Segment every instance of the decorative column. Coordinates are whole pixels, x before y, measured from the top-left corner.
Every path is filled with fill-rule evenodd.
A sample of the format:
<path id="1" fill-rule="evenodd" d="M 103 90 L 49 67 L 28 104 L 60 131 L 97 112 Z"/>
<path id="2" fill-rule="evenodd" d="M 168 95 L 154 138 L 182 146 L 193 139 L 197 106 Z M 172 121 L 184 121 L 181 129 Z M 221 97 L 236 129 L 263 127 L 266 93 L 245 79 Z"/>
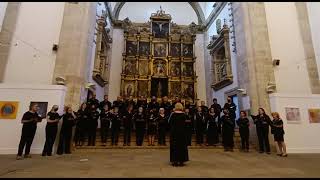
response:
<path id="1" fill-rule="evenodd" d="M 85 89 L 87 81 L 86 77 L 87 73 L 88 63 L 91 58 L 90 51 L 92 51 L 93 45 L 94 35 L 94 31 L 96 20 L 96 7 L 97 3 L 87 2 L 83 2 L 73 3 L 65 2 L 63 20 L 61 28 L 59 43 L 59 47 L 55 64 L 53 79 L 53 83 L 56 84 L 56 78 L 65 79 L 64 85 L 67 85 L 67 90 L 65 102 L 66 105 L 71 105 L 75 109 L 79 108 L 81 96 L 86 96 L 86 92 Z"/>

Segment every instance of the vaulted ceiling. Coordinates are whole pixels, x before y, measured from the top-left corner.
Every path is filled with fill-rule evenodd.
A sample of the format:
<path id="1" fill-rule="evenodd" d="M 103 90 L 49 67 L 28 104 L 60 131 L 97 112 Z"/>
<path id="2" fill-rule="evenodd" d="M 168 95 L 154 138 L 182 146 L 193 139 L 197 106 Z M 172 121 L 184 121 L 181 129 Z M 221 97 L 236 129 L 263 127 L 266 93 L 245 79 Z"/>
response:
<path id="1" fill-rule="evenodd" d="M 211 8 L 206 8 L 206 2 L 184 2 L 187 3 L 191 6 L 197 17 L 198 22 L 197 23 L 198 25 L 202 25 L 206 27 L 211 24 L 223 8 L 227 3 L 225 2 L 220 2 L 212 3 L 209 5 L 216 4 Z M 119 20 L 119 16 L 121 9 L 122 9 L 126 2 L 105 2 L 106 8 L 107 8 L 107 12 L 112 22 L 115 22 Z M 209 10 L 211 12 L 206 12 Z"/>

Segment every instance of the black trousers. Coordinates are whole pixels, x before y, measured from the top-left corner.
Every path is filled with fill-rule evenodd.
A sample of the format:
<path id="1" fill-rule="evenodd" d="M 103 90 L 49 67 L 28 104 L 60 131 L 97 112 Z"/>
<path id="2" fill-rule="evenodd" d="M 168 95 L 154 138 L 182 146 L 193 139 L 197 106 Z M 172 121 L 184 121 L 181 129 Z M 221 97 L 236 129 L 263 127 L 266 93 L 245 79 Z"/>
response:
<path id="1" fill-rule="evenodd" d="M 136 127 L 136 145 L 138 146 L 142 146 L 144 139 L 145 132 L 145 128 L 143 127 Z"/>
<path id="2" fill-rule="evenodd" d="M 228 128 L 223 128 L 222 131 L 223 145 L 225 149 L 230 149 L 228 148 L 232 149 L 234 146 L 234 138 L 233 140 L 234 134 L 234 129 Z"/>
<path id="3" fill-rule="evenodd" d="M 193 130 L 191 126 L 190 127 L 186 127 L 186 133 L 187 145 L 190 146 L 191 146 L 192 140 L 192 134 Z"/>
<path id="4" fill-rule="evenodd" d="M 256 130 L 257 130 L 257 134 L 259 143 L 259 151 L 262 152 L 270 152 L 270 146 L 268 137 L 269 133 L 269 127 L 257 127 Z"/>
<path id="5" fill-rule="evenodd" d="M 60 134 L 59 142 L 58 146 L 57 153 L 58 154 L 60 155 L 64 153 L 69 154 L 71 153 L 71 146 L 72 132 L 72 128 L 68 128 L 64 129 L 61 129 Z"/>
<path id="6" fill-rule="evenodd" d="M 88 131 L 88 146 L 95 146 L 96 138 L 97 124 L 98 126 L 97 122 L 93 123 L 92 122 L 88 125 L 90 125 Z"/>
<path id="7" fill-rule="evenodd" d="M 212 145 L 214 145 L 218 143 L 219 141 L 218 130 L 216 125 L 214 126 L 210 126 L 208 127 L 207 136 L 207 144 Z"/>
<path id="8" fill-rule="evenodd" d="M 112 127 L 112 132 L 111 137 L 112 141 L 112 145 L 117 145 L 118 144 L 120 129 L 120 127 Z"/>
<path id="9" fill-rule="evenodd" d="M 166 138 L 165 140 L 166 136 L 166 126 L 160 126 L 158 130 L 158 144 L 163 145 L 167 144 L 166 143 Z"/>
<path id="10" fill-rule="evenodd" d="M 248 151 L 249 147 L 249 128 L 240 128 L 239 131 L 241 139 L 241 149 L 244 149 L 242 150 L 247 149 Z"/>
<path id="11" fill-rule="evenodd" d="M 29 155 L 30 153 L 30 149 L 36 132 L 37 126 L 36 124 L 23 124 L 21 137 L 18 149 L 18 156 L 22 156 L 23 150 L 25 146 L 25 155 Z"/>
<path id="12" fill-rule="evenodd" d="M 204 129 L 201 127 L 197 127 L 196 130 L 196 140 L 197 144 L 203 144 L 204 142 Z"/>
<path id="13" fill-rule="evenodd" d="M 100 127 L 101 141 L 103 143 L 107 143 L 107 139 L 109 130 L 110 122 L 108 121 L 101 120 L 101 129 Z"/>
<path id="14" fill-rule="evenodd" d="M 56 124 L 52 125 L 48 124 L 47 123 L 45 131 L 46 133 L 46 139 L 44 147 L 42 154 L 42 155 L 46 156 L 45 155 L 51 156 L 52 154 L 52 150 L 56 137 L 58 129 L 58 125 Z"/>
<path id="15" fill-rule="evenodd" d="M 76 145 L 79 145 L 83 143 L 85 139 L 86 132 L 84 127 L 79 125 L 76 126 L 76 127 L 74 140 Z"/>
<path id="16" fill-rule="evenodd" d="M 124 144 L 128 145 L 129 143 L 130 145 L 131 139 L 131 134 L 132 128 L 130 127 L 125 127 L 124 130 Z"/>

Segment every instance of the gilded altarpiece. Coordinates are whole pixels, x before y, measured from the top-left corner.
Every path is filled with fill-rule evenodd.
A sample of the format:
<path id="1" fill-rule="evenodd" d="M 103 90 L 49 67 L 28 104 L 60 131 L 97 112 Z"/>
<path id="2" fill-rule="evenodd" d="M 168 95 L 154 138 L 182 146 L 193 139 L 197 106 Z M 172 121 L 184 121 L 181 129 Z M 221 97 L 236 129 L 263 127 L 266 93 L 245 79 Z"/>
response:
<path id="1" fill-rule="evenodd" d="M 132 23 L 127 17 L 123 22 L 125 45 L 125 49 L 123 55 L 123 67 L 121 76 L 122 80 L 121 87 L 121 96 L 132 96 L 135 98 L 139 96 L 144 96 L 149 98 L 153 96 L 160 98 L 167 95 L 171 99 L 178 96 L 184 100 L 194 100 L 196 97 L 196 87 L 195 60 L 194 45 L 197 26 L 194 22 L 187 26 L 179 25 L 172 22 L 170 14 L 166 14 L 162 9 L 152 14 L 148 23 Z"/>
<path id="2" fill-rule="evenodd" d="M 228 27 L 225 23 L 222 28 L 217 30 L 218 31 L 218 35 L 214 35 L 207 48 L 210 50 L 212 68 L 213 78 L 212 87 L 214 90 L 218 90 L 229 85 L 233 83 L 233 78 L 231 66 L 230 50 L 229 35 L 229 29 Z"/>

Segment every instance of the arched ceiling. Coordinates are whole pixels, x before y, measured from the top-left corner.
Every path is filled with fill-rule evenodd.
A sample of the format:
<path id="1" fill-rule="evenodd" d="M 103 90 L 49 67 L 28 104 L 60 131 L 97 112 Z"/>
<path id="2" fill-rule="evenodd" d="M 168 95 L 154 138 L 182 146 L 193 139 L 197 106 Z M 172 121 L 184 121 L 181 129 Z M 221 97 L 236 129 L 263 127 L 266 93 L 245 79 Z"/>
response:
<path id="1" fill-rule="evenodd" d="M 205 16 L 203 11 L 199 3 L 200 2 L 188 2 L 195 12 L 197 16 L 198 20 L 198 24 L 201 25 L 205 22 Z M 117 2 L 114 7 L 112 13 L 115 20 L 119 20 L 118 17 L 119 19 L 119 14 L 122 8 L 126 2 Z"/>

